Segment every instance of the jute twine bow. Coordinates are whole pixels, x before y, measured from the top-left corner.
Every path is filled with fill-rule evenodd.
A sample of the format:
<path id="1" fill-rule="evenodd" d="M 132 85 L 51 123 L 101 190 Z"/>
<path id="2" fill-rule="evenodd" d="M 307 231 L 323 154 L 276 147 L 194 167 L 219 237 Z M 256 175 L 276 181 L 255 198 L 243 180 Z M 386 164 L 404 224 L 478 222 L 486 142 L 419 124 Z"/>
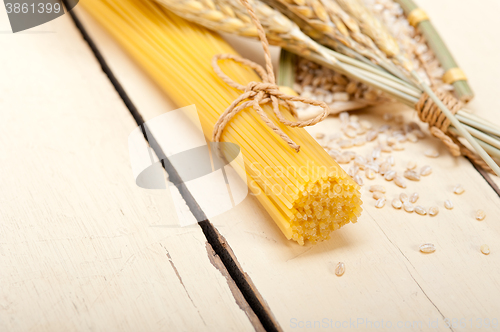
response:
<path id="1" fill-rule="evenodd" d="M 251 105 L 264 122 L 292 148 L 299 152 L 300 147 L 283 132 L 267 115 L 260 105 L 265 104 L 271 101 L 274 113 L 280 122 L 285 125 L 291 127 L 303 127 L 313 125 L 325 119 L 329 115 L 330 110 L 326 103 L 319 101 L 298 96 L 292 96 L 281 92 L 276 84 L 269 48 L 269 44 L 263 28 L 248 0 L 240 0 L 247 10 L 253 22 L 257 28 L 259 36 L 264 52 L 266 67 L 265 69 L 256 63 L 244 58 L 230 54 L 220 54 L 215 56 L 212 60 L 212 65 L 216 74 L 227 84 L 243 92 L 221 115 L 214 127 L 213 136 L 213 141 L 218 143 L 226 125 L 237 113 Z M 251 82 L 244 86 L 236 82 L 226 75 L 218 65 L 218 60 L 229 59 L 249 67 L 255 70 L 261 78 L 263 82 Z M 296 101 L 323 108 L 323 112 L 314 118 L 306 121 L 290 121 L 284 117 L 279 108 L 280 105 L 287 107 L 294 113 L 293 101 Z"/>
<path id="2" fill-rule="evenodd" d="M 415 106 L 415 108 L 419 116 L 420 120 L 429 124 L 429 129 L 432 135 L 438 138 L 446 145 L 453 156 L 458 156 L 463 155 L 467 157 L 476 164 L 482 168 L 490 172 L 493 172 L 489 166 L 479 157 L 462 144 L 452 133 L 448 132 L 448 128 L 451 122 L 442 112 L 439 108 L 425 92 L 423 94 Z M 450 93 L 433 89 L 433 90 L 436 95 L 451 112 L 454 116 L 462 107 L 462 103 L 452 95 Z"/>

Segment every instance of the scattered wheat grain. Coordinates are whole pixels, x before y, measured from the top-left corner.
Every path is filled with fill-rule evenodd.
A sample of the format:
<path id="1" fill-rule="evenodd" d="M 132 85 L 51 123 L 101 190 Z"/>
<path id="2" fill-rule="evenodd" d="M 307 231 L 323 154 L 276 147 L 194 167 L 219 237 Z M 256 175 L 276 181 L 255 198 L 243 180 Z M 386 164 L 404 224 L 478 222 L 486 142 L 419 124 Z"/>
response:
<path id="1" fill-rule="evenodd" d="M 427 213 L 427 211 L 422 206 L 418 205 L 416 206 L 415 206 L 414 210 L 417 214 L 422 215 L 426 215 Z"/>
<path id="2" fill-rule="evenodd" d="M 429 149 L 425 151 L 424 150 L 424 155 L 431 158 L 436 158 L 440 156 L 438 155 L 440 155 L 438 151 L 434 149 Z"/>
<path id="3" fill-rule="evenodd" d="M 463 194 L 465 190 L 461 184 L 459 184 L 454 187 L 453 192 L 458 195 L 459 195 Z"/>
<path id="4" fill-rule="evenodd" d="M 398 186 L 402 188 L 406 188 L 407 186 L 406 181 L 403 177 L 399 176 L 396 176 L 394 179 L 394 183 Z"/>
<path id="5" fill-rule="evenodd" d="M 434 206 L 430 207 L 428 212 L 430 216 L 436 216 L 439 212 L 439 208 L 437 206 Z"/>
<path id="6" fill-rule="evenodd" d="M 395 198 L 394 200 L 393 198 L 391 205 L 392 203 L 393 208 L 397 209 L 401 209 L 403 204 L 402 203 L 399 199 Z"/>
<path id="7" fill-rule="evenodd" d="M 412 181 L 420 181 L 420 176 L 416 171 L 410 170 L 406 170 L 404 173 L 404 177 Z"/>
<path id="8" fill-rule="evenodd" d="M 419 250 L 423 253 L 432 253 L 436 251 L 434 244 L 428 243 L 424 244 L 422 244 L 419 248 Z"/>
<path id="9" fill-rule="evenodd" d="M 479 221 L 481 221 L 485 219 L 486 215 L 484 211 L 479 209 L 475 213 L 475 219 Z"/>
<path id="10" fill-rule="evenodd" d="M 414 211 L 414 206 L 409 202 L 407 201 L 403 203 L 403 207 L 406 212 L 411 213 Z"/>
<path id="11" fill-rule="evenodd" d="M 340 277 L 341 276 L 345 273 L 345 264 L 343 262 L 339 262 L 336 267 L 335 270 L 335 274 Z"/>
<path id="12" fill-rule="evenodd" d="M 490 253 L 490 249 L 488 245 L 487 244 L 483 244 L 482 246 L 481 244 L 480 251 L 485 255 L 489 255 Z"/>
<path id="13" fill-rule="evenodd" d="M 389 170 L 389 171 L 385 173 L 384 178 L 387 181 L 391 181 L 395 178 L 397 174 L 396 171 L 392 170 Z"/>
<path id="14" fill-rule="evenodd" d="M 426 176 L 431 174 L 432 172 L 432 168 L 428 165 L 426 165 L 422 167 L 420 171 L 420 175 L 422 176 Z"/>
<path id="15" fill-rule="evenodd" d="M 385 198 L 381 198 L 376 201 L 375 206 L 377 208 L 383 208 L 385 206 L 386 200 Z"/>
<path id="16" fill-rule="evenodd" d="M 372 192 L 378 192 L 385 193 L 386 191 L 384 186 L 380 185 L 373 185 L 369 187 L 369 191 Z"/>

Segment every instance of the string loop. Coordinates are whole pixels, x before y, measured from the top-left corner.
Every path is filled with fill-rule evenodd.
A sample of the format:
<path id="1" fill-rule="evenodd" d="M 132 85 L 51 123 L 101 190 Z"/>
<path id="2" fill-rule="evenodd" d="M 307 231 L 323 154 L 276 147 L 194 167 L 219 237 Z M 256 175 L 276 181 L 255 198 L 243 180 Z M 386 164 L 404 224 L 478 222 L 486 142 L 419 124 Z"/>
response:
<path id="1" fill-rule="evenodd" d="M 268 41 L 266 37 L 265 32 L 248 0 L 240 0 L 247 10 L 254 24 L 256 25 L 264 52 L 266 69 L 254 62 L 232 54 L 223 54 L 215 55 L 212 61 L 212 66 L 216 74 L 228 85 L 243 92 L 220 116 L 214 127 L 212 140 L 218 142 L 227 123 L 240 111 L 250 106 L 254 109 L 264 122 L 268 126 L 288 144 L 292 148 L 299 152 L 300 147 L 283 132 L 269 117 L 260 105 L 271 102 L 274 113 L 281 124 L 291 127 L 303 127 L 313 125 L 324 120 L 329 115 L 330 110 L 327 104 L 323 102 L 298 96 L 288 95 L 282 92 L 276 84 L 270 54 Z M 218 63 L 219 60 L 232 60 L 253 69 L 260 77 L 263 82 L 250 82 L 245 86 L 238 83 L 233 80 L 223 72 Z M 306 121 L 291 121 L 285 118 L 279 109 L 280 105 L 287 107 L 293 114 L 295 110 L 293 103 L 295 101 L 323 108 L 323 112 L 318 115 L 314 118 Z"/>

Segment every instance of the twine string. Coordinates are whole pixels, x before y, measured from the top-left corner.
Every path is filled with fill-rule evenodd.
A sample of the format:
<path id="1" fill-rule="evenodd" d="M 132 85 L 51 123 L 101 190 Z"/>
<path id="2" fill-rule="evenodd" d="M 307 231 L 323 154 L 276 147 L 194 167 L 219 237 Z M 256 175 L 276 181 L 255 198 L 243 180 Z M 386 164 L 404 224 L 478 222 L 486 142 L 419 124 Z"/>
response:
<path id="1" fill-rule="evenodd" d="M 298 96 L 292 96 L 281 92 L 276 84 L 268 42 L 264 29 L 261 24 L 248 0 L 240 0 L 246 9 L 257 29 L 260 41 L 264 51 L 265 63 L 265 69 L 261 66 L 254 62 L 232 54 L 223 54 L 215 55 L 212 60 L 212 66 L 215 72 L 226 84 L 243 92 L 220 116 L 214 127 L 212 140 L 219 143 L 223 131 L 230 120 L 240 111 L 251 106 L 266 124 L 292 148 L 299 152 L 301 148 L 283 132 L 269 117 L 260 105 L 271 102 L 274 113 L 281 123 L 290 127 L 303 127 L 313 125 L 324 120 L 329 115 L 330 110 L 327 104 L 323 102 Z M 464 155 L 476 164 L 488 171 L 492 172 L 491 168 L 479 157 L 460 142 L 457 137 L 448 131 L 451 122 L 427 94 L 423 93 L 415 107 L 421 121 L 428 123 L 431 134 L 441 140 L 448 148 L 453 156 Z M 224 73 L 218 64 L 218 60 L 231 60 L 253 69 L 261 78 L 262 82 L 251 81 L 245 86 L 236 82 Z M 279 109 L 279 105 L 286 106 L 293 114 L 295 101 L 323 108 L 323 112 L 312 119 L 305 121 L 291 121 L 285 118 Z M 450 93 L 433 89 L 434 93 L 454 115 L 462 108 L 462 103 L 454 97 Z"/>
<path id="2" fill-rule="evenodd" d="M 240 0 L 247 10 L 253 22 L 257 28 L 258 34 L 264 51 L 265 63 L 265 69 L 261 66 L 254 62 L 244 58 L 230 54 L 223 54 L 215 55 L 212 60 L 212 66 L 216 74 L 227 84 L 243 92 L 220 116 L 214 127 L 212 140 L 219 143 L 223 131 L 228 123 L 237 113 L 246 108 L 252 106 L 256 112 L 264 122 L 268 126 L 282 139 L 292 148 L 298 152 L 300 151 L 300 147 L 283 132 L 269 117 L 260 105 L 271 102 L 274 113 L 279 121 L 283 124 L 290 127 L 301 127 L 310 126 L 322 121 L 329 115 L 330 111 L 328 105 L 324 102 L 298 96 L 288 95 L 280 91 L 278 86 L 276 85 L 268 42 L 265 32 L 252 7 L 247 0 Z M 262 80 L 262 82 L 251 81 L 245 86 L 238 83 L 233 80 L 222 71 L 218 64 L 218 60 L 228 60 L 228 59 L 246 66 L 255 70 Z M 323 108 L 323 112 L 311 119 L 306 121 L 291 121 L 285 118 L 281 112 L 279 106 L 281 105 L 287 108 L 293 113 L 295 109 L 293 102 L 299 102 Z"/>
<path id="3" fill-rule="evenodd" d="M 442 112 L 439 108 L 426 93 L 423 93 L 421 97 L 415 106 L 417 112 L 421 121 L 428 123 L 431 134 L 441 140 L 446 145 L 453 156 L 458 156 L 463 155 L 482 168 L 490 172 L 493 172 L 489 166 L 478 156 L 461 143 L 458 138 L 448 131 L 451 122 Z M 462 107 L 462 103 L 448 92 L 432 89 L 436 95 L 446 106 L 454 116 Z"/>

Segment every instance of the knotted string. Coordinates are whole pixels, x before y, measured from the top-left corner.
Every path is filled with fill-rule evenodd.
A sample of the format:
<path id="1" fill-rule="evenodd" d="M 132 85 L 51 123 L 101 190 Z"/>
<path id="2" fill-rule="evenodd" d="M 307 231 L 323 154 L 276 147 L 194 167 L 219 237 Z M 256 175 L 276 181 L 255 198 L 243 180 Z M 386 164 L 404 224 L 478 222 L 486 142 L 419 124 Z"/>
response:
<path id="1" fill-rule="evenodd" d="M 239 112 L 244 109 L 251 106 L 266 124 L 292 148 L 299 152 L 300 147 L 283 132 L 267 115 L 260 105 L 265 104 L 271 101 L 274 113 L 280 122 L 285 125 L 291 127 L 303 127 L 313 125 L 324 120 L 329 115 L 330 110 L 327 104 L 323 102 L 298 96 L 292 96 L 281 92 L 276 84 L 269 48 L 269 44 L 262 26 L 248 0 L 240 0 L 247 10 L 253 22 L 257 28 L 259 37 L 263 48 L 266 66 L 265 69 L 253 61 L 229 54 L 220 54 L 215 56 L 212 60 L 212 65 L 216 74 L 227 84 L 243 92 L 221 115 L 215 125 L 212 138 L 214 142 L 219 142 L 223 131 L 228 122 Z M 263 82 L 251 82 L 244 86 L 236 82 L 226 75 L 218 65 L 218 60 L 230 59 L 241 64 L 254 69 L 261 78 Z M 281 112 L 279 108 L 280 104 L 288 108 L 293 114 L 295 101 L 323 108 L 323 112 L 318 115 L 314 118 L 306 121 L 291 121 L 286 119 Z"/>
<path id="2" fill-rule="evenodd" d="M 216 74 L 227 84 L 243 92 L 221 115 L 214 127 L 213 136 L 213 141 L 218 143 L 226 125 L 237 113 L 246 108 L 252 106 L 264 122 L 292 148 L 299 152 L 300 146 L 294 142 L 272 121 L 260 106 L 271 101 L 275 115 L 282 124 L 292 127 L 303 127 L 313 125 L 325 119 L 329 115 L 330 110 L 326 103 L 319 101 L 298 96 L 292 96 L 281 92 L 276 84 L 269 48 L 269 44 L 263 28 L 252 7 L 247 0 L 240 0 L 247 10 L 253 22 L 257 28 L 258 33 L 264 52 L 266 67 L 265 69 L 253 61 L 229 54 L 218 54 L 212 60 L 212 65 Z M 462 154 L 470 159 L 476 164 L 488 171 L 492 172 L 491 168 L 479 157 L 463 145 L 458 138 L 448 131 L 450 121 L 426 93 L 423 93 L 415 107 L 421 120 L 429 124 L 431 134 L 440 139 L 449 149 L 453 156 L 458 156 Z M 224 73 L 218 65 L 218 60 L 230 59 L 255 70 L 261 78 L 263 82 L 251 82 L 244 86 L 234 81 Z M 323 107 L 324 111 L 314 118 L 307 121 L 289 121 L 282 114 L 279 108 L 280 105 L 286 106 L 294 113 L 293 101 L 297 101 L 315 106 Z M 462 103 L 451 95 L 450 93 L 433 89 L 434 93 L 454 115 L 461 109 Z"/>
<path id="3" fill-rule="evenodd" d="M 447 133 L 449 125 L 451 124 L 450 120 L 443 114 L 439 108 L 426 93 L 423 93 L 421 97 L 415 106 L 418 114 L 421 121 L 428 123 L 431 134 L 440 139 L 449 149 L 453 156 L 457 156 L 461 155 L 460 147 L 453 141 Z M 433 89 L 433 90 L 436 95 L 450 111 L 454 116 L 462 107 L 462 103 L 449 93 L 444 91 Z"/>
<path id="4" fill-rule="evenodd" d="M 459 141 L 457 137 L 448 131 L 451 122 L 442 112 L 439 108 L 427 94 L 423 93 L 421 97 L 415 106 L 417 112 L 421 121 L 428 123 L 431 134 L 441 140 L 446 145 L 453 156 L 458 156 L 463 155 L 469 158 L 473 162 L 486 170 L 493 173 L 491 169 L 481 158 L 471 151 Z M 436 95 L 450 111 L 454 116 L 462 107 L 462 103 L 452 95 L 450 93 L 433 89 L 433 90 Z"/>

